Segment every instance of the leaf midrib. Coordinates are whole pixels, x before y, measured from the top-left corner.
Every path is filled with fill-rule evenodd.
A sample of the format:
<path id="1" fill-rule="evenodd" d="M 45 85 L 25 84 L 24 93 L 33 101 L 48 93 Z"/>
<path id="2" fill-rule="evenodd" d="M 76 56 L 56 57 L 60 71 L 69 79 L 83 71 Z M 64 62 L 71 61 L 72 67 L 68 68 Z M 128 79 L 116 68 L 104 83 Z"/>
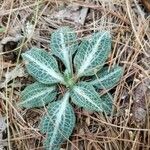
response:
<path id="1" fill-rule="evenodd" d="M 55 89 L 54 88 L 50 88 L 46 90 L 45 89 L 32 97 L 31 97 L 25 101 L 19 103 L 19 105 L 23 105 L 23 104 L 33 100 L 34 99 L 39 97 L 47 93 L 47 92 L 51 92 Z"/>
<path id="2" fill-rule="evenodd" d="M 108 75 L 106 75 L 104 77 L 101 77 L 101 78 L 97 78 L 95 80 L 90 82 L 92 85 L 95 85 L 97 83 L 97 84 L 100 83 L 101 84 L 102 81 L 106 80 L 109 77 L 113 76 L 113 74 L 114 74 L 120 71 L 118 69 L 110 73 L 108 72 Z M 98 83 L 97 82 L 98 82 Z"/>
<path id="3" fill-rule="evenodd" d="M 62 103 L 58 109 L 59 109 L 59 111 L 56 116 L 56 119 L 54 123 L 54 129 L 51 139 L 52 139 L 49 145 L 50 146 L 50 150 L 51 150 L 52 147 L 53 149 L 52 145 L 53 147 L 53 143 L 55 139 L 55 135 L 56 136 L 58 131 L 60 130 L 59 127 L 60 124 L 64 113 L 66 109 L 67 104 L 69 97 L 69 93 L 66 93 Z"/>
<path id="4" fill-rule="evenodd" d="M 91 98 L 85 94 L 85 92 L 79 87 L 75 87 L 74 90 L 76 92 L 82 97 L 83 97 L 89 102 L 93 105 L 100 110 L 102 109 L 94 103 L 92 99 L 91 101 Z M 91 92 L 90 90 L 89 92 Z"/>
<path id="5" fill-rule="evenodd" d="M 39 61 L 31 56 L 27 54 L 24 54 L 28 59 L 32 61 L 39 66 L 41 67 L 39 68 L 41 68 L 45 71 L 51 76 L 59 81 L 63 83 L 65 83 L 65 82 L 62 76 L 60 76 L 62 75 L 55 72 L 55 71 L 49 68 L 44 64 L 43 64 Z"/>
<path id="6" fill-rule="evenodd" d="M 84 62 L 81 66 L 78 72 L 77 76 L 79 77 L 81 74 L 82 76 L 82 74 L 85 70 L 91 63 L 91 61 L 94 57 L 96 52 L 97 52 L 97 47 L 99 46 L 99 42 L 101 41 L 103 37 L 106 33 L 105 31 L 99 38 L 93 48 L 92 52 L 90 53 L 89 54 L 86 58 L 86 62 L 85 60 Z"/>

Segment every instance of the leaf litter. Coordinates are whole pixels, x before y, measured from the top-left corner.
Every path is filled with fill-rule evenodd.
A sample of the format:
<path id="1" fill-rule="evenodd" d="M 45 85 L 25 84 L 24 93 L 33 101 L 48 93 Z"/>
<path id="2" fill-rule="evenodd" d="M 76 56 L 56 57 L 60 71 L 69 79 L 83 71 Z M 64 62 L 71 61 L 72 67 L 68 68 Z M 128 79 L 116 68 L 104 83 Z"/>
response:
<path id="1" fill-rule="evenodd" d="M 121 63 L 125 70 L 125 74 L 120 84 L 115 88 L 110 91 L 115 95 L 114 104 L 115 111 L 118 112 L 122 110 L 122 104 L 125 103 L 125 109 L 129 109 L 130 99 L 133 99 L 132 104 L 132 109 L 128 111 L 133 114 L 133 118 L 137 125 L 134 129 L 131 120 L 125 117 L 124 112 L 117 117 L 113 116 L 111 121 L 99 114 L 95 113 L 83 113 L 82 109 L 75 108 L 76 115 L 78 119 L 77 124 L 71 139 L 62 146 L 62 150 L 67 145 L 71 145 L 71 148 L 76 150 L 75 146 L 81 149 L 86 149 L 90 150 L 95 149 L 117 149 L 121 150 L 128 149 L 135 149 L 137 150 L 150 148 L 150 136 L 149 131 L 150 127 L 148 122 L 150 105 L 149 104 L 149 97 L 145 96 L 149 91 L 148 86 L 142 81 L 132 92 L 132 86 L 136 84 L 134 79 L 137 75 L 142 74 L 147 77 L 146 72 L 150 75 L 150 69 L 149 58 L 141 54 L 141 48 L 135 37 L 138 36 L 145 50 L 148 52 L 150 48 L 149 43 L 150 39 L 149 34 L 150 33 L 149 26 L 149 14 L 141 0 L 137 0 L 137 6 L 143 11 L 139 11 L 136 6 L 135 1 L 126 0 L 126 1 L 115 0 L 107 1 L 92 1 L 88 2 L 78 1 L 74 2 L 80 6 L 72 8 L 73 13 L 77 12 L 83 8 L 88 8 L 88 11 L 85 17 L 84 26 L 79 26 L 74 19 L 70 18 L 68 10 L 68 16 L 61 18 L 59 16 L 51 18 L 51 10 L 56 10 L 56 15 L 61 10 L 59 9 L 65 1 L 57 1 L 53 0 L 50 2 L 44 1 L 38 5 L 33 1 L 16 1 L 12 5 L 12 10 L 10 6 L 12 1 L 0 1 L 0 7 L 3 6 L 1 11 L 0 22 L 5 22 L 2 27 L 2 31 L 0 34 L 2 40 L 6 37 L 15 37 L 18 33 L 22 36 L 21 29 L 13 34 L 7 33 L 3 29 L 6 29 L 7 23 L 11 30 L 11 33 L 16 30 L 17 25 L 22 29 L 26 29 L 27 26 L 26 21 L 32 25 L 32 21 L 27 18 L 24 23 L 23 17 L 24 18 L 31 15 L 37 22 L 33 35 L 28 43 L 21 43 L 28 48 L 37 45 L 45 48 L 49 52 L 48 46 L 49 34 L 55 29 L 63 25 L 75 27 L 82 38 L 88 36 L 93 32 L 98 30 L 106 29 L 110 30 L 113 36 L 113 52 L 108 63 L 109 65 Z M 36 134 L 32 128 L 28 128 L 27 124 L 30 124 L 30 120 L 26 119 L 26 124 L 22 124 L 19 118 L 15 120 L 14 108 L 6 109 L 6 106 L 1 99 L 1 106 L 3 110 L 3 113 L 9 112 L 11 124 L 9 128 L 13 129 L 9 138 L 14 140 L 9 144 L 17 146 L 13 150 L 43 149 L 41 142 L 43 137 Z M 2 73 L 4 77 L 9 65 L 9 72 L 14 69 L 15 63 L 10 62 L 11 59 L 6 61 L 0 60 L 0 76 Z M 98 126 L 96 132 L 90 132 L 91 135 L 84 133 L 84 135 L 79 133 L 79 132 L 84 121 L 86 123 L 84 128 L 88 128 L 89 124 Z M 32 111 L 39 112 L 39 109 L 32 109 L 30 114 L 26 115 L 26 110 L 20 110 L 17 112 L 25 118 L 29 116 L 32 117 Z M 21 88 L 23 88 L 31 79 L 25 76 L 25 77 L 19 77 L 21 82 L 22 78 L 25 81 Z M 20 87 L 17 87 L 17 98 L 15 95 L 13 90 L 12 98 L 18 101 Z M 73 5 L 75 6 L 73 1 L 66 1 L 64 5 L 68 6 Z M 44 114 L 45 110 L 40 109 L 40 115 Z M 5 96 L 8 91 L 3 90 L 2 91 Z M 123 92 L 126 88 L 128 90 L 125 93 L 125 99 Z M 18 80 L 18 77 L 14 77 L 14 81 Z M 129 3 L 130 8 L 127 7 L 127 2 Z M 10 16 L 10 22 L 6 20 Z M 4 82 L 4 78 L 1 78 L 0 80 Z M 62 10 L 68 9 L 65 6 Z M 36 18 L 36 14 L 41 17 Z M 32 144 L 31 139 L 35 139 Z M 133 33 L 134 28 L 137 30 Z M 132 13 L 128 10 L 132 9 Z M 37 113 L 37 121 L 38 117 L 39 113 Z M 39 142 L 35 142 L 36 138 Z M 17 17 L 19 13 L 20 17 Z M 36 12 L 39 7 L 40 9 Z M 78 21 L 78 16 L 76 20 Z M 15 103 L 13 103 L 14 107 Z"/>
<path id="2" fill-rule="evenodd" d="M 88 10 L 88 8 L 81 7 L 72 5 L 69 5 L 63 8 L 64 9 L 58 10 L 53 12 L 50 17 L 52 18 L 50 19 L 55 19 L 66 20 L 64 19 L 68 20 L 73 21 L 73 22 L 78 24 L 80 25 L 84 25 L 86 16 L 87 16 Z"/>
<path id="3" fill-rule="evenodd" d="M 22 77 L 26 76 L 25 70 L 23 66 L 21 65 L 19 65 L 17 66 L 10 71 L 11 72 L 6 72 L 5 74 L 5 78 L 3 82 L 0 84 L 0 88 L 5 88 L 3 87 L 7 86 L 8 83 L 14 79 L 18 77 Z"/>
<path id="4" fill-rule="evenodd" d="M 136 87 L 133 94 L 133 106 L 132 108 L 133 118 L 135 122 L 140 124 L 144 124 L 146 119 L 146 115 L 148 115 L 146 109 L 147 106 L 146 106 L 148 102 L 147 101 L 147 97 L 148 99 L 147 95 L 149 90 L 150 83 L 150 79 L 146 79 Z"/>

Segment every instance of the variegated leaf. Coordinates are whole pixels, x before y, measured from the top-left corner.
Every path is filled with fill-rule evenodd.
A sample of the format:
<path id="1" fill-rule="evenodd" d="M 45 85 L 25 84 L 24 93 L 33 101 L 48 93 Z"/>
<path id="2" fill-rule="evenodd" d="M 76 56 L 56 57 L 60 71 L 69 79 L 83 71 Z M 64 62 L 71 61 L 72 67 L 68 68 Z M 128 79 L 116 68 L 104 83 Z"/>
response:
<path id="1" fill-rule="evenodd" d="M 88 84 L 89 83 L 83 82 L 79 83 L 78 85 L 74 86 L 74 87 L 71 92 L 71 96 L 72 102 L 76 104 L 77 106 L 82 107 L 90 111 L 94 111 L 103 112 L 107 113 L 110 112 L 112 105 L 112 98 L 110 94 L 108 96 L 108 94 L 100 96 L 95 90 L 93 86 Z"/>
<path id="2" fill-rule="evenodd" d="M 85 40 L 81 43 L 75 56 L 74 63 L 76 71 L 77 77 L 86 76 L 94 75 L 98 71 L 102 68 L 111 50 L 111 37 L 109 33 L 110 32 L 104 31 L 106 32 L 99 32 L 93 35 L 89 40 Z"/>
<path id="3" fill-rule="evenodd" d="M 48 150 L 53 150 L 58 149 L 58 148 L 62 142 L 66 139 L 68 139 L 71 134 L 73 129 L 75 125 L 75 117 L 74 112 L 72 107 L 69 103 L 68 101 L 69 99 L 69 93 L 67 92 L 62 99 L 62 100 L 55 102 L 51 103 L 48 108 L 47 111 L 48 111 L 46 117 L 45 115 L 41 121 L 40 125 L 40 129 L 42 133 L 46 133 L 46 137 L 45 146 Z"/>
<path id="4" fill-rule="evenodd" d="M 116 85 L 119 81 L 123 74 L 123 68 L 119 66 L 115 66 L 115 67 L 110 69 L 107 67 L 105 67 L 92 78 L 92 81 L 88 82 L 97 88 L 100 89 L 107 89 L 111 88 Z"/>
<path id="5" fill-rule="evenodd" d="M 113 98 L 111 94 L 110 93 L 106 93 L 106 94 L 100 96 L 102 108 L 103 108 L 103 112 L 107 113 L 105 114 L 110 114 L 112 111 L 113 102 Z"/>
<path id="6" fill-rule="evenodd" d="M 63 27 L 61 28 L 60 28 L 54 32 L 51 36 L 51 41 L 50 46 L 53 54 L 62 60 L 62 61 L 65 65 L 69 72 L 70 74 L 72 70 L 72 56 L 77 49 L 78 44 L 76 35 L 75 33 L 71 28 L 67 27 Z"/>
<path id="7" fill-rule="evenodd" d="M 23 57 L 26 62 L 26 67 L 29 73 L 30 74 L 40 82 L 45 84 L 49 84 L 60 83 L 58 82 L 65 84 L 65 83 L 64 79 L 62 75 L 59 71 L 57 63 L 54 57 L 53 58 L 50 54 L 43 50 L 36 48 L 32 48 L 32 49 L 22 54 Z"/>
<path id="8" fill-rule="evenodd" d="M 21 103 L 20 101 L 19 106 L 27 108 L 39 107 L 43 106 L 48 103 L 52 101 L 53 101 L 56 96 L 56 88 L 55 86 L 51 86 L 45 85 L 37 82 L 35 83 L 34 83 L 26 87 L 21 93 Z"/>

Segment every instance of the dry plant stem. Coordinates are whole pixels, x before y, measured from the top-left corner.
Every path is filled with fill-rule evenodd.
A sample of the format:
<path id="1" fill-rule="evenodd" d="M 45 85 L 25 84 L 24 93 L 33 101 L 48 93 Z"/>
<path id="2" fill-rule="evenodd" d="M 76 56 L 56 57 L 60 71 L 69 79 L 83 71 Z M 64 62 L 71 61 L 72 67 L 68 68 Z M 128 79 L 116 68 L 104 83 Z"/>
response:
<path id="1" fill-rule="evenodd" d="M 13 9 L 11 9 L 11 13 L 13 13 L 17 11 L 24 10 L 28 8 L 33 7 L 37 5 L 37 2 L 34 3 L 27 6 L 22 7 Z M 0 16 L 2 16 L 10 14 L 10 10 L 6 10 L 0 14 Z M 43 3 L 43 1 L 39 2 L 42 3 Z"/>
<path id="2" fill-rule="evenodd" d="M 129 0 L 126 0 L 127 11 L 129 16 L 132 28 L 136 38 L 144 53 L 147 57 L 149 56 L 145 50 L 142 43 L 141 42 L 139 38 L 139 35 L 138 35 L 134 25 L 133 20 L 131 15 L 131 11 L 130 2 Z M 139 53 L 140 53 L 140 52 L 139 51 Z M 138 54 L 137 55 L 138 57 Z"/>
<path id="3" fill-rule="evenodd" d="M 139 138 L 139 134 L 140 132 L 138 130 L 137 132 L 134 143 L 133 144 L 131 150 L 133 150 L 137 149 L 137 146 L 139 145 L 136 144 Z M 139 147 L 138 146 L 138 148 L 139 148 Z"/>
<path id="4" fill-rule="evenodd" d="M 115 55 L 115 51 L 117 47 L 118 42 L 120 38 L 120 33 L 118 33 L 116 41 L 114 47 L 110 60 L 112 60 L 113 59 Z M 110 61 L 110 67 L 112 65 L 113 61 Z M 117 54 L 115 58 L 116 58 L 117 60 L 118 56 Z M 116 62 L 117 61 L 114 61 L 114 65 Z M 119 53 L 119 52 L 118 51 L 118 53 Z"/>
<path id="5" fill-rule="evenodd" d="M 90 117 L 90 118 L 96 121 L 103 123 L 107 125 L 109 125 L 113 127 L 115 127 L 121 129 L 127 130 L 140 131 L 149 131 L 149 129 L 142 129 L 136 128 L 126 127 L 120 126 L 110 123 L 108 123 L 102 120 L 97 119 L 91 116 Z"/>
<path id="6" fill-rule="evenodd" d="M 95 5 L 92 4 L 94 3 L 84 3 L 80 2 L 76 3 L 74 2 L 75 5 L 80 5 L 81 6 L 90 8 L 101 11 L 105 10 L 108 14 L 112 15 L 118 18 L 122 21 L 128 25 L 130 25 L 130 22 L 127 20 L 123 18 L 125 17 L 120 16 L 116 13 L 110 10 L 108 11 L 106 10 L 102 7 Z"/>
<path id="7" fill-rule="evenodd" d="M 130 66 L 133 66 L 143 72 L 142 73 L 144 73 L 145 76 L 147 77 L 150 78 L 150 75 L 147 73 L 147 71 L 144 70 L 143 67 L 140 66 L 135 63 L 129 62 L 128 61 L 121 61 L 121 63 L 129 65 L 129 68 Z M 129 71 L 129 70 L 128 71 Z M 129 72 L 128 72 L 129 73 Z"/>
<path id="8" fill-rule="evenodd" d="M 5 36 L 6 36 L 10 23 L 10 18 L 12 13 L 13 3 L 14 5 L 14 0 L 11 1 L 11 2 L 9 15 L 7 24 L 5 32 Z"/>
<path id="9" fill-rule="evenodd" d="M 130 140 L 126 139 L 118 138 L 117 139 L 113 137 L 110 137 L 106 136 L 108 137 L 104 136 L 96 136 L 95 139 L 92 140 L 91 138 L 87 139 L 89 138 L 84 138 L 84 135 L 75 135 L 82 138 L 83 139 L 91 141 L 91 143 L 94 143 L 92 142 L 101 144 L 105 143 L 109 143 L 109 141 L 117 141 L 115 140 L 120 141 L 124 141 L 129 142 L 134 144 L 138 144 L 144 146 L 144 147 L 149 149 L 150 147 L 150 146 L 144 144 L 135 140 Z M 105 139 L 107 140 L 103 141 L 96 140 L 96 138 L 101 138 L 102 140 Z M 108 142 L 107 139 L 110 139 Z M 137 132 L 139 132 L 138 130 Z"/>
<path id="10" fill-rule="evenodd" d="M 9 125 L 10 127 L 9 116 L 10 118 L 9 111 L 9 105 L 7 100 L 6 102 L 6 115 L 7 125 L 7 129 L 8 135 L 7 133 L 8 139 L 8 148 L 11 149 L 10 136 L 10 130 Z M 5 91 L 5 97 L 9 99 L 8 96 L 8 92 L 7 94 L 8 88 L 7 90 L 7 86 L 6 84 Z M 7 68 L 7 72 L 9 69 L 10 68 Z M 10 103 L 11 103 L 11 102 L 10 101 Z"/>

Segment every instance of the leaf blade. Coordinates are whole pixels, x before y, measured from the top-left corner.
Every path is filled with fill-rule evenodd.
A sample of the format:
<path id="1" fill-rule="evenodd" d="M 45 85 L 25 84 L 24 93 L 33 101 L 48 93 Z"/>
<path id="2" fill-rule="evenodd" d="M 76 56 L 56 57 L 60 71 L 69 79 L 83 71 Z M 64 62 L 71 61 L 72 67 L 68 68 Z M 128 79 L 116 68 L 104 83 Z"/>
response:
<path id="1" fill-rule="evenodd" d="M 91 79 L 93 80 L 89 82 L 90 84 L 99 89 L 107 89 L 111 88 L 116 85 L 119 81 L 123 74 L 123 68 L 119 66 L 116 66 L 114 67 L 109 70 L 109 68 L 108 67 L 104 67 L 99 73 L 98 72 L 96 76 Z"/>
<path id="2" fill-rule="evenodd" d="M 104 112 L 108 114 L 111 111 L 112 107 L 112 99 L 113 99 L 111 95 L 110 94 L 100 95 L 95 91 L 94 87 L 85 82 L 82 82 L 80 83 L 73 88 L 70 95 L 71 95 L 72 102 L 76 104 L 77 106 L 82 107 L 87 110 L 89 111 L 93 111 Z"/>
<path id="3" fill-rule="evenodd" d="M 72 70 L 72 56 L 75 52 L 77 48 L 78 44 L 76 35 L 75 33 L 71 28 L 67 27 L 63 27 L 61 28 L 60 28 L 53 33 L 52 32 L 51 38 L 51 42 L 50 46 L 53 54 L 56 56 L 60 59 L 61 59 L 64 64 L 69 71 L 70 74 Z"/>
<path id="4" fill-rule="evenodd" d="M 41 107 L 54 100 L 56 96 L 57 92 L 56 94 L 56 87 L 54 86 L 49 86 L 36 82 L 26 87 L 21 93 L 21 101 L 18 105 L 22 107 L 29 108 L 37 107 Z"/>
<path id="5" fill-rule="evenodd" d="M 100 96 L 101 101 L 102 103 L 101 104 L 103 109 L 106 114 L 111 114 L 112 110 L 113 102 L 113 98 L 111 94 L 110 93 L 106 93 L 106 94 Z"/>
<path id="6" fill-rule="evenodd" d="M 88 83 L 83 82 L 81 83 L 77 84 L 79 85 L 74 86 L 71 92 L 71 96 L 72 102 L 76 104 L 77 106 L 82 107 L 88 110 L 97 111 L 101 111 L 102 109 L 99 103 L 100 100 L 99 97 L 98 93 L 96 92 L 92 86 L 87 84 Z"/>
<path id="7" fill-rule="evenodd" d="M 32 48 L 32 49 L 22 54 L 23 59 L 27 62 L 26 65 L 27 70 L 29 73 L 30 74 L 40 82 L 44 84 L 52 84 L 60 82 L 63 83 L 65 82 L 63 78 L 63 77 L 59 71 L 57 63 L 55 59 L 48 53 L 41 49 L 36 48 Z"/>
<path id="8" fill-rule="evenodd" d="M 75 57 L 74 62 L 74 63 L 76 70 L 77 77 L 85 76 L 89 76 L 94 74 L 101 69 L 105 62 L 111 50 L 111 37 L 109 33 L 110 32 L 104 31 L 106 32 L 99 32 L 93 35 L 91 39 L 87 40 L 84 40 L 80 45 Z"/>
<path id="9" fill-rule="evenodd" d="M 49 150 L 53 150 L 55 148 L 59 147 L 62 142 L 70 136 L 74 127 L 75 123 L 75 117 L 73 109 L 71 105 L 70 105 L 68 101 L 69 97 L 69 93 L 66 93 L 62 99 L 63 100 L 51 103 L 48 109 L 48 114 L 42 118 L 40 125 L 40 130 L 42 133 L 46 133 L 47 139 L 45 145 L 45 147 L 49 147 Z"/>

